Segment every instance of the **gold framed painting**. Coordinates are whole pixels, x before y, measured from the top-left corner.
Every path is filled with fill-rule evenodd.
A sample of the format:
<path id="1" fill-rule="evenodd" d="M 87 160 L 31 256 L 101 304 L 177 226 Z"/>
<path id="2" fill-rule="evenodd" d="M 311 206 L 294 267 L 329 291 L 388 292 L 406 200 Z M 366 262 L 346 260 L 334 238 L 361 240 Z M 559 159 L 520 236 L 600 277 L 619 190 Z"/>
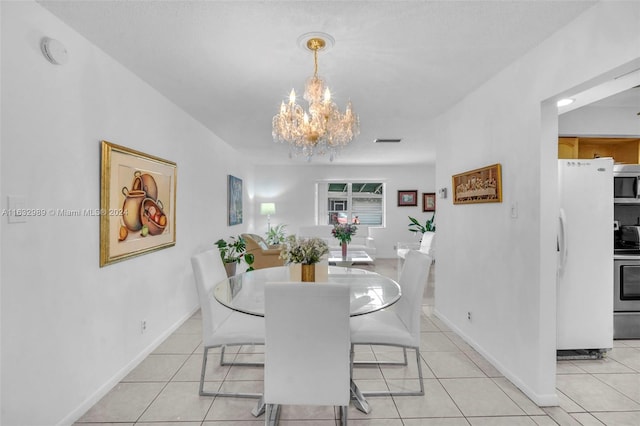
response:
<path id="1" fill-rule="evenodd" d="M 176 209 L 177 167 L 176 163 L 105 141 L 101 141 L 101 198 L 100 243 L 100 267 L 113 263 L 176 245 Z"/>
<path id="2" fill-rule="evenodd" d="M 453 204 L 489 203 L 490 202 L 502 202 L 502 191 L 501 166 L 499 163 L 455 175 L 452 178 L 453 200 Z"/>

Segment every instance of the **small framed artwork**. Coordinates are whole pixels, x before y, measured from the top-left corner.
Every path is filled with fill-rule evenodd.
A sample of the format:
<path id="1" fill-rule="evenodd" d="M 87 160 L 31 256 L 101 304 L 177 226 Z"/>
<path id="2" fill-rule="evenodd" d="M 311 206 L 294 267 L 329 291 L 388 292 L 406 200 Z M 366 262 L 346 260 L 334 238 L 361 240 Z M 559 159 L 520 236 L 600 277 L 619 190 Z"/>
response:
<path id="1" fill-rule="evenodd" d="M 228 225 L 230 226 L 242 224 L 243 220 L 243 188 L 242 179 L 229 175 L 228 176 Z"/>
<path id="2" fill-rule="evenodd" d="M 436 198 L 435 193 L 423 193 L 423 212 L 432 212 L 436 210 Z"/>
<path id="3" fill-rule="evenodd" d="M 398 206 L 417 206 L 417 202 L 418 190 L 398 190 Z"/>
<path id="4" fill-rule="evenodd" d="M 502 191 L 501 168 L 500 164 L 491 165 L 452 176 L 453 200 L 453 204 L 487 203 L 490 202 L 502 202 Z"/>
<path id="5" fill-rule="evenodd" d="M 101 172 L 100 247 L 100 267 L 113 263 L 176 245 L 176 188 L 177 168 L 176 163 L 105 141 L 101 141 Z"/>

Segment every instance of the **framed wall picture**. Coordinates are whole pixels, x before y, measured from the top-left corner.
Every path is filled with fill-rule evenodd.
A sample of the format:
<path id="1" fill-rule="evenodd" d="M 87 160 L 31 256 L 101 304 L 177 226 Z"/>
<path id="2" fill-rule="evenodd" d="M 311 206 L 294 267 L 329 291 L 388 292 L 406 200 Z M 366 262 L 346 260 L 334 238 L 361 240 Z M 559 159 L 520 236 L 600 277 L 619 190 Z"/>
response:
<path id="1" fill-rule="evenodd" d="M 123 260 L 173 246 L 176 241 L 176 188 L 177 168 L 176 163 L 105 141 L 101 141 L 102 158 L 101 163 L 100 256 L 100 267 Z"/>
<path id="2" fill-rule="evenodd" d="M 241 224 L 243 221 L 243 187 L 242 180 L 229 174 L 228 176 L 228 225 L 231 226 Z"/>
<path id="3" fill-rule="evenodd" d="M 398 206 L 417 206 L 417 202 L 418 190 L 398 190 Z"/>
<path id="4" fill-rule="evenodd" d="M 502 202 L 501 164 L 498 164 L 491 165 L 452 176 L 453 200 L 453 204 L 487 203 L 488 202 Z"/>
<path id="5" fill-rule="evenodd" d="M 423 212 L 432 212 L 436 210 L 436 198 L 435 193 L 423 193 Z"/>

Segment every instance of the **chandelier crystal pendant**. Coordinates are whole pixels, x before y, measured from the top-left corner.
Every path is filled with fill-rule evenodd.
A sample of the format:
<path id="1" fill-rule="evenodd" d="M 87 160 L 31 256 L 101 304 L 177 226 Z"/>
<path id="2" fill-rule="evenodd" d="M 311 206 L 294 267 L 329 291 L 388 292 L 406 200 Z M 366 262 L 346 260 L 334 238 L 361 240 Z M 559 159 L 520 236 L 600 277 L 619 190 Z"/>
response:
<path id="1" fill-rule="evenodd" d="M 341 112 L 331 98 L 331 93 L 322 78 L 318 77 L 318 51 L 324 49 L 326 45 L 325 39 L 318 37 L 314 37 L 307 40 L 306 47 L 314 53 L 314 75 L 307 80 L 305 87 L 304 98 L 309 104 L 308 111 L 296 103 L 295 89 L 291 90 L 288 103 L 282 102 L 279 113 L 273 117 L 272 128 L 272 134 L 274 142 L 289 143 L 290 157 L 303 155 L 309 162 L 314 155 L 323 155 L 328 153 L 330 161 L 334 159 L 340 149 L 350 143 L 359 133 L 359 117 L 353 112 L 351 102 L 348 102 L 345 112 Z"/>

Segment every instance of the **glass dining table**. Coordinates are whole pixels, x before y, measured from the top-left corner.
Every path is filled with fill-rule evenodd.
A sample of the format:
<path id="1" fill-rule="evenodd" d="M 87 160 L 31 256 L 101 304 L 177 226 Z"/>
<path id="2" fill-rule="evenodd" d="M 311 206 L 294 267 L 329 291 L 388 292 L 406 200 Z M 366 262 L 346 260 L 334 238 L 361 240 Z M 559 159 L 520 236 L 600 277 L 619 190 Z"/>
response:
<path id="1" fill-rule="evenodd" d="M 326 276 L 326 282 L 348 284 L 350 289 L 350 316 L 365 315 L 391 306 L 401 298 L 401 289 L 397 282 L 392 279 L 371 271 L 361 269 L 333 266 L 329 266 Z M 213 295 L 218 302 L 230 309 L 250 315 L 264 316 L 264 287 L 266 282 L 274 282 L 293 281 L 291 269 L 287 266 L 262 269 L 246 272 L 227 278 L 216 284 L 213 290 Z M 370 413 L 370 407 L 352 379 L 351 390 L 352 400 L 356 408 L 365 413 Z M 262 399 L 253 411 L 254 417 L 264 413 L 264 405 Z"/>

